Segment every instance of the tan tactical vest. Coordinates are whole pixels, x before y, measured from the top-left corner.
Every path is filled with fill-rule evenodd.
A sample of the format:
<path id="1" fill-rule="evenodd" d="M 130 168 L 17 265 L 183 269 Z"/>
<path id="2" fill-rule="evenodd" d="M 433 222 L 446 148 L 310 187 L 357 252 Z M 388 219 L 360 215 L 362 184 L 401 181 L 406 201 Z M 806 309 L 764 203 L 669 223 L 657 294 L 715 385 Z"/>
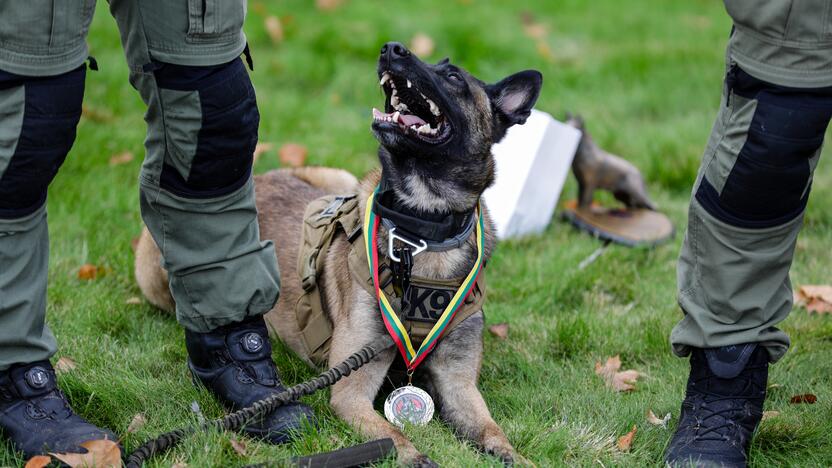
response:
<path id="1" fill-rule="evenodd" d="M 356 195 L 339 196 L 329 195 L 313 201 L 306 208 L 300 249 L 298 259 L 298 271 L 304 292 L 299 299 L 295 309 L 299 325 L 308 356 L 317 365 L 326 365 L 333 329 L 331 319 L 325 308 L 318 285 L 318 277 L 322 274 L 325 255 L 336 235 L 345 235 L 351 244 L 348 261 L 350 273 L 367 292 L 376 296 L 366 256 L 361 216 Z M 401 312 L 401 294 L 397 293 L 390 280 L 390 269 L 382 267 L 379 278 L 380 284 L 385 285 L 384 292 L 392 300 L 415 348 L 425 338 L 464 279 L 440 280 L 411 276 L 410 299 L 411 306 L 407 311 Z M 483 271 L 469 296 L 454 317 L 446 332 L 451 330 L 464 320 L 482 309 L 485 298 L 485 275 Z"/>

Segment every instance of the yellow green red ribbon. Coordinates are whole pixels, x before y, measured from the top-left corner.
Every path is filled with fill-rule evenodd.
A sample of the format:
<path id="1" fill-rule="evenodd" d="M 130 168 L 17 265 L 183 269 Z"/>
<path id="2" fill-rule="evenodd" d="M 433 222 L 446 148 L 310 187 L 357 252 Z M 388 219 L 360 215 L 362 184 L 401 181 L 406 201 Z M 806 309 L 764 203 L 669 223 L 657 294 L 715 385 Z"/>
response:
<path id="1" fill-rule="evenodd" d="M 477 257 L 471 270 L 417 351 L 413 347 L 411 340 L 405 328 L 380 286 L 379 279 L 379 258 L 377 244 L 380 219 L 372 210 L 373 202 L 379 191 L 378 186 L 367 200 L 364 219 L 363 230 L 369 267 L 373 277 L 373 282 L 376 293 L 380 311 L 387 330 L 393 339 L 410 371 L 414 370 L 434 348 L 456 313 L 472 290 L 482 269 L 484 253 L 483 249 L 484 241 L 483 215 L 480 205 L 476 209 L 477 221 L 476 227 Z"/>

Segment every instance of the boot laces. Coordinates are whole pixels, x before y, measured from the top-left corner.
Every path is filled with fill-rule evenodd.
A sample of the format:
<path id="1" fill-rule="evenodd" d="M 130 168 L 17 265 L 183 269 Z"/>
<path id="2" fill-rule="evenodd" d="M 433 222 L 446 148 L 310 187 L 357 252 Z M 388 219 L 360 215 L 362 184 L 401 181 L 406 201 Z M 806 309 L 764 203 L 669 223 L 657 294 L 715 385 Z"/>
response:
<path id="1" fill-rule="evenodd" d="M 693 441 L 717 441 L 730 440 L 732 435 L 742 435 L 737 420 L 747 415 L 747 403 L 759 401 L 760 406 L 764 399 L 760 386 L 753 378 L 753 371 L 763 369 L 767 366 L 748 366 L 736 379 L 745 381 L 742 390 L 732 395 L 728 395 L 707 391 L 697 390 L 700 403 L 697 407 L 694 402 L 693 408 L 698 410 L 698 414 L 694 414 L 695 421 Z M 699 382 L 707 384 L 709 379 L 716 378 L 712 374 L 694 380 L 694 387 L 702 388 Z M 709 384 L 703 388 L 711 388 Z M 726 405 L 719 405 L 723 401 Z"/>

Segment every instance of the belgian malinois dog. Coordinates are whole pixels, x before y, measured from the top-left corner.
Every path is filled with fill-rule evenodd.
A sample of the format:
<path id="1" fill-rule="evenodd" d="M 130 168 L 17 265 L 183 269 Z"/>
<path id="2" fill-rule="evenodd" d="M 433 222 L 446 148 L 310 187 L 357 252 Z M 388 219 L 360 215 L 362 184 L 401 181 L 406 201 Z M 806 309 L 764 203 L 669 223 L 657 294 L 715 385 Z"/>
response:
<path id="1" fill-rule="evenodd" d="M 265 317 L 282 341 L 308 362 L 294 307 L 303 292 L 296 269 L 304 210 L 309 202 L 327 194 L 356 193 L 363 218 L 366 201 L 383 176 L 403 206 L 426 215 L 472 212 L 479 202 L 485 218 L 484 257 L 489 258 L 495 243 L 494 230 L 480 196 L 496 177 L 491 145 L 501 140 L 510 126 L 524 123 L 537 99 L 542 83 L 542 74 L 533 70 L 519 72 L 493 84 L 486 84 L 446 59 L 434 64 L 425 64 L 399 43 L 387 43 L 382 49 L 377 71 L 385 97 L 384 112 L 373 109 L 372 131 L 380 144 L 378 155 L 382 167 L 360 182 L 344 171 L 326 168 L 280 169 L 255 177 L 261 239 L 275 240 L 282 277 L 281 295 L 275 307 Z M 492 417 L 477 387 L 483 351 L 483 315 L 481 309 L 444 335 L 415 374 L 434 399 L 441 417 L 460 435 L 509 464 L 522 460 Z M 381 318 L 377 299 L 360 286 L 361 279 L 353 277 L 347 263 L 351 245 L 343 233 L 334 238 L 326 255 L 321 282 L 326 312 L 334 325 L 328 362 L 333 366 L 387 332 Z M 336 414 L 369 438 L 391 438 L 395 443 L 400 463 L 415 466 L 435 466 L 431 460 L 420 453 L 408 438 L 374 409 L 373 403 L 399 351 L 392 346 L 371 362 L 332 386 L 331 404 Z M 459 247 L 443 251 L 426 251 L 413 258 L 412 275 L 440 280 L 463 276 L 472 268 L 477 256 L 474 232 Z M 136 278 L 148 301 L 168 311 L 175 310 L 165 271 L 160 266 L 160 253 L 146 229 L 136 251 Z M 379 229 L 378 256 L 387 257 L 387 233 L 383 227 Z"/>

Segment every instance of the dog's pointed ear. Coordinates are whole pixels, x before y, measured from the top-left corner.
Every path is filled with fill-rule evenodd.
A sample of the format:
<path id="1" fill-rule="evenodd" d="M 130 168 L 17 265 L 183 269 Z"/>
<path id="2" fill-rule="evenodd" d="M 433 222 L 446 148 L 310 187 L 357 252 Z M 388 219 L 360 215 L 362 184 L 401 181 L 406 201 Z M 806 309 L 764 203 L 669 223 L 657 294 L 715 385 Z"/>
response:
<path id="1" fill-rule="evenodd" d="M 505 123 L 506 128 L 516 124 L 523 124 L 529 116 L 532 109 L 538 98 L 542 84 L 543 78 L 541 72 L 534 70 L 525 70 L 507 77 L 495 84 L 487 86 L 487 91 L 496 111 Z"/>

